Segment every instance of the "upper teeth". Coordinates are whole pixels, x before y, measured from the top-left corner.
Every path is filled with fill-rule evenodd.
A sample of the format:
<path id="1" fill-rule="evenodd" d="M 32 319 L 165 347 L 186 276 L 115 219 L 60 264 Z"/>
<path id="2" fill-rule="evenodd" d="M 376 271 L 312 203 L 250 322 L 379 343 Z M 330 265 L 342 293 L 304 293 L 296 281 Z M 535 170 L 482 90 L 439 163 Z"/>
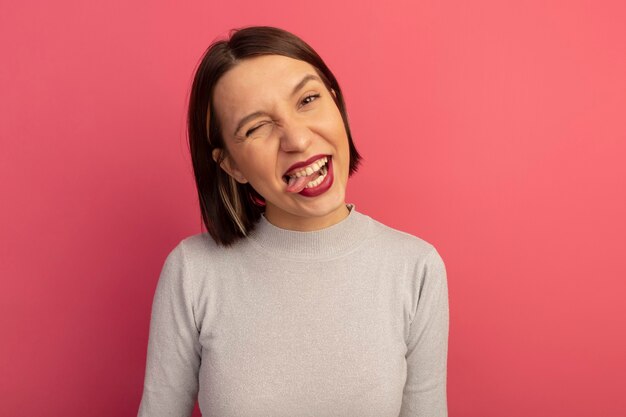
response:
<path id="1" fill-rule="evenodd" d="M 288 176 L 293 177 L 300 177 L 310 175 L 322 168 L 328 161 L 328 157 L 323 157 L 308 166 L 303 168 L 298 171 L 288 174 Z"/>

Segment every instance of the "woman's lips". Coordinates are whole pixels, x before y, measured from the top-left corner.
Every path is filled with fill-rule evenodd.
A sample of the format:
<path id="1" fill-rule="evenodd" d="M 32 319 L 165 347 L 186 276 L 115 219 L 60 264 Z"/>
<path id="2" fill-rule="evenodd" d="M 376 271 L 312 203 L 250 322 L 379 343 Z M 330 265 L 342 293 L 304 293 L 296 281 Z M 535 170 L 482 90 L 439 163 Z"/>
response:
<path id="1" fill-rule="evenodd" d="M 323 156 L 315 160 L 310 164 L 292 171 L 290 176 L 286 176 L 284 180 L 287 184 L 286 191 L 292 193 L 299 193 L 306 187 L 314 188 L 319 186 L 325 179 L 328 173 L 328 163 L 331 157 L 327 156 Z"/>
<path id="2" fill-rule="evenodd" d="M 283 175 L 284 176 L 289 176 L 290 173 L 299 169 L 307 166 L 312 164 L 314 162 L 328 155 L 320 154 L 311 157 L 304 161 L 298 162 L 294 164 L 287 169 Z"/>

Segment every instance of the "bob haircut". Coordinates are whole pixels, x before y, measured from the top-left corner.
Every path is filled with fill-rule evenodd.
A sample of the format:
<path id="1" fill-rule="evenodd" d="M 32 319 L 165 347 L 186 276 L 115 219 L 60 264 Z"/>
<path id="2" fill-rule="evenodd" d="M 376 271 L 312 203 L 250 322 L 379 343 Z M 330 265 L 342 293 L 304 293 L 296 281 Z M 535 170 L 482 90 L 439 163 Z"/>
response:
<path id="1" fill-rule="evenodd" d="M 357 170 L 361 157 L 354 145 L 350 131 L 346 109 L 342 93 L 336 78 L 318 54 L 307 44 L 294 34 L 278 28 L 266 26 L 254 26 L 231 30 L 228 39 L 213 42 L 205 52 L 196 70 L 190 94 L 187 123 L 189 144 L 202 218 L 203 222 L 209 233 L 218 245 L 229 246 L 238 239 L 246 236 L 252 230 L 265 209 L 265 199 L 248 183 L 240 184 L 223 170 L 220 166 L 225 157 L 227 151 L 221 131 L 220 122 L 215 115 L 213 97 L 215 86 L 223 75 L 243 60 L 262 55 L 281 55 L 306 62 L 313 66 L 329 91 L 334 90 L 336 96 L 331 94 L 341 114 L 349 142 L 350 159 L 349 172 L 350 177 Z M 214 149 L 221 149 L 219 161 L 214 161 L 212 155 Z"/>

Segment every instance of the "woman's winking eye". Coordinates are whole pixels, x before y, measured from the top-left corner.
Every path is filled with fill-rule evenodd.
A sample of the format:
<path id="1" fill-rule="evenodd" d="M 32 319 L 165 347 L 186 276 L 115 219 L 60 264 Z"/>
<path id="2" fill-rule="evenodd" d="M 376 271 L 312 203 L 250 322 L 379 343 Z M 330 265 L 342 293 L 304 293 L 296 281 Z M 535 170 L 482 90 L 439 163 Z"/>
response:
<path id="1" fill-rule="evenodd" d="M 264 122 L 248 130 L 245 134 L 246 137 L 249 137 L 254 131 L 270 122 Z"/>

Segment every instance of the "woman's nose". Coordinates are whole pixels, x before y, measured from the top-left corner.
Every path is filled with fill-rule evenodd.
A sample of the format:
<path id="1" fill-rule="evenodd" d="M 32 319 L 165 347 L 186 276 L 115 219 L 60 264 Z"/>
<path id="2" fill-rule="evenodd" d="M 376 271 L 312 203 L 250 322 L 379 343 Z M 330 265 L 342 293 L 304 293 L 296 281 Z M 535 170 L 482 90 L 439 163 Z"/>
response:
<path id="1" fill-rule="evenodd" d="M 304 152 L 309 146 L 312 139 L 312 132 L 306 124 L 300 121 L 291 121 L 283 125 L 280 143 L 281 150 L 285 152 Z"/>

